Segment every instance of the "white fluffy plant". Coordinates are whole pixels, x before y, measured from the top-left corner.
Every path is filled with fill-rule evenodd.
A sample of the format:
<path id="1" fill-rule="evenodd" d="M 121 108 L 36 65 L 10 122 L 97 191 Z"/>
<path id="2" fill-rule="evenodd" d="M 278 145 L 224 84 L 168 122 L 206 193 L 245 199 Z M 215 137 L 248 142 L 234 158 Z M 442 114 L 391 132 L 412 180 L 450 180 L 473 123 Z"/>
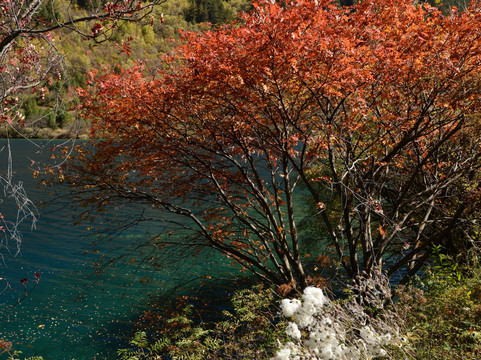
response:
<path id="1" fill-rule="evenodd" d="M 325 295 L 321 289 L 314 287 L 308 287 L 304 291 L 301 299 L 283 299 L 280 306 L 283 316 L 293 319 L 287 326 L 286 331 L 291 341 L 281 347 L 274 358 L 275 360 L 334 359 L 339 360 L 344 359 L 348 360 L 371 359 L 378 357 L 384 358 L 387 354 L 385 348 L 390 345 L 398 342 L 398 328 L 393 316 L 388 310 L 382 309 L 385 316 L 375 319 L 369 316 L 356 301 L 348 302 L 342 307 L 330 301 Z"/>

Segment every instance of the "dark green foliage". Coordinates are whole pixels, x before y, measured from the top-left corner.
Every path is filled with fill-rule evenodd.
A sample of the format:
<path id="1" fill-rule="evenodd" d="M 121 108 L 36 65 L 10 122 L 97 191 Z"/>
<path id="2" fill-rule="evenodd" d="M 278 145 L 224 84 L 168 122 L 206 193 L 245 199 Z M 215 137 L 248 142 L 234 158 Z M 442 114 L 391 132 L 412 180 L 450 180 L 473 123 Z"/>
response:
<path id="1" fill-rule="evenodd" d="M 65 110 L 60 110 L 56 115 L 56 125 L 62 127 L 63 127 L 72 122 L 74 118 L 73 119 L 73 115 Z"/>
<path id="2" fill-rule="evenodd" d="M 23 105 L 25 116 L 27 120 L 39 115 L 39 109 L 36 98 L 35 96 L 29 96 L 26 100 Z"/>
<path id="3" fill-rule="evenodd" d="M 205 358 L 207 353 L 214 351 L 220 346 L 220 341 L 211 335 L 211 331 L 204 329 L 203 324 L 197 325 L 189 318 L 192 316 L 193 306 L 187 306 L 180 315 L 172 318 L 167 321 L 167 326 L 174 326 L 176 329 L 168 334 L 161 335 L 156 341 L 151 342 L 144 331 L 140 331 L 136 333 L 130 343 L 133 348 L 119 350 L 117 355 L 123 360 L 167 358 L 165 359 L 192 359 L 201 360 Z"/>
<path id="4" fill-rule="evenodd" d="M 55 110 L 48 108 L 41 112 L 39 112 L 38 118 L 42 120 L 38 123 L 36 123 L 36 126 L 42 126 L 40 127 L 46 126 L 49 128 L 54 130 L 59 128 L 63 128 L 69 124 L 73 122 L 74 118 L 72 114 L 64 109 Z"/>
<path id="5" fill-rule="evenodd" d="M 193 320 L 194 308 L 191 304 L 183 309 L 180 315 L 171 318 L 165 322 L 163 328 L 150 337 L 143 331 L 137 332 L 131 342 L 131 348 L 119 350 L 118 355 L 121 360 L 159 359 L 212 359 L 266 359 L 273 356 L 278 345 L 277 339 L 285 340 L 285 323 L 281 322 L 275 323 L 277 309 L 272 304 L 278 302 L 272 289 L 266 289 L 262 286 L 256 286 L 251 289 L 238 291 L 232 298 L 233 311 L 223 311 L 224 320 L 214 323 L 205 323 Z"/>
<path id="6" fill-rule="evenodd" d="M 481 359 L 481 268 L 477 260 L 462 269 L 456 263 L 443 255 L 439 255 L 435 263 L 413 287 L 398 287 L 397 292 L 400 301 L 396 304 L 399 314 L 405 319 L 407 339 L 414 352 L 413 358 L 423 360 L 433 359 L 456 360 Z"/>
<path id="7" fill-rule="evenodd" d="M 49 128 L 53 129 L 57 128 L 56 118 L 56 114 L 53 112 L 51 112 L 46 115 L 47 117 L 47 124 Z"/>
<path id="8" fill-rule="evenodd" d="M 219 336 L 222 336 L 223 344 L 222 348 L 217 353 L 218 359 L 234 359 L 238 358 L 249 359 L 254 359 L 269 358 L 273 356 L 278 346 L 278 340 L 282 341 L 286 339 L 285 330 L 286 322 L 276 322 L 277 314 L 277 310 L 273 304 L 279 303 L 279 298 L 272 289 L 264 289 L 261 285 L 248 289 L 238 291 L 232 299 L 233 312 L 224 311 L 224 315 L 227 320 L 218 323 L 216 329 Z"/>
<path id="9" fill-rule="evenodd" d="M 7 352 L 8 356 L 7 360 L 21 360 L 21 356 L 22 352 L 20 351 L 15 351 L 11 352 Z M 45 359 L 41 356 L 34 356 L 33 357 L 25 358 L 22 359 L 26 360 L 43 360 Z"/>
<path id="10" fill-rule="evenodd" d="M 193 23 L 197 23 L 208 22 L 214 24 L 219 24 L 228 20 L 232 18 L 232 14 L 226 9 L 222 0 L 192 0 L 190 8 L 186 11 L 185 16 L 186 21 Z"/>
<path id="11" fill-rule="evenodd" d="M 39 23 L 41 22 L 45 22 L 48 24 L 54 23 L 57 21 L 62 19 L 60 14 L 58 10 L 54 5 L 55 4 L 51 1 L 45 1 L 40 7 L 37 18 Z"/>
<path id="12" fill-rule="evenodd" d="M 78 71 L 74 71 L 71 80 L 71 86 L 75 88 L 78 87 L 85 87 L 86 81 L 84 74 Z"/>
<path id="13" fill-rule="evenodd" d="M 85 9 L 87 9 L 89 5 L 89 0 L 78 0 L 76 1 L 79 6 Z"/>
<path id="14" fill-rule="evenodd" d="M 109 1 L 110 0 L 76 0 L 77 5 L 82 8 L 88 10 L 96 9 L 100 7 Z"/>
<path id="15" fill-rule="evenodd" d="M 438 7 L 443 13 L 448 14 L 451 10 L 452 6 L 457 8 L 461 11 L 465 10 L 471 2 L 470 0 L 425 0 L 422 2 L 425 2 L 434 7 Z"/>

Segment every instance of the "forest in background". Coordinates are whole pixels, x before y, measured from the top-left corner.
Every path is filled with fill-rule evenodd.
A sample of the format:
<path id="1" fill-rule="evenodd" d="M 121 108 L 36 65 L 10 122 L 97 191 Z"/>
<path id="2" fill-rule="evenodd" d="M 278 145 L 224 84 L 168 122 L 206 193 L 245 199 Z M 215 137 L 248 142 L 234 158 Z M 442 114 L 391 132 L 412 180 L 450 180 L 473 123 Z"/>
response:
<path id="1" fill-rule="evenodd" d="M 145 66 L 146 71 L 154 72 L 163 65 L 161 57 L 177 44 L 183 31 L 203 31 L 235 19 L 239 13 L 250 10 L 251 0 L 210 0 L 206 1 L 194 0 L 169 0 L 156 7 L 154 15 L 141 22 L 122 22 L 116 32 L 107 37 L 93 41 L 86 39 L 79 33 L 69 30 L 62 30 L 55 33 L 54 43 L 59 54 L 63 55 L 63 62 L 54 75 L 43 84 L 42 91 L 31 90 L 18 96 L 22 103 L 21 108 L 25 121 L 0 130 L 0 136 L 6 136 L 5 131 L 9 131 L 9 137 L 46 138 L 84 138 L 88 136 L 89 124 L 76 118 L 75 109 L 78 103 L 74 88 L 85 88 L 90 75 L 104 72 L 113 68 L 128 68 L 139 62 Z M 78 17 L 85 16 L 88 12 L 89 2 L 78 0 L 75 8 L 69 10 L 71 16 Z M 44 6 L 41 16 L 48 20 L 52 17 L 52 13 Z M 80 32 L 89 32 L 91 24 L 78 24 Z M 62 19 L 62 14 L 57 11 L 56 16 Z"/>

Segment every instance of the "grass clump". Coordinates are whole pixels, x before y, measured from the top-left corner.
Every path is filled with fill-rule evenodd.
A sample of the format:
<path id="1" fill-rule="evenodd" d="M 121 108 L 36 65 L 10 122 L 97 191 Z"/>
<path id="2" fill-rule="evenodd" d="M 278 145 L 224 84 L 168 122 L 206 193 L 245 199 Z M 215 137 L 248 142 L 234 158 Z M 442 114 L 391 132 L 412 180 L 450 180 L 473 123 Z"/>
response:
<path id="1" fill-rule="evenodd" d="M 136 333 L 130 343 L 130 347 L 117 351 L 120 360 L 167 359 L 186 359 L 195 360 L 212 359 L 263 359 L 272 357 L 278 346 L 278 339 L 284 339 L 286 322 L 277 321 L 278 308 L 272 304 L 278 303 L 274 289 L 259 285 L 250 289 L 246 289 L 236 292 L 232 299 L 232 311 L 225 310 L 222 314 L 223 320 L 213 323 L 206 323 L 195 319 L 195 309 L 192 305 L 188 305 L 177 315 L 165 321 L 161 329 L 155 333 L 148 335 L 144 330 Z"/>
<path id="2" fill-rule="evenodd" d="M 396 291 L 399 301 L 396 306 L 398 314 L 404 319 L 404 327 L 407 341 L 414 353 L 413 358 L 417 359 L 472 360 L 481 358 L 481 265 L 476 261 L 462 266 L 447 257 L 441 256 L 422 278 L 411 287 L 399 286 Z"/>

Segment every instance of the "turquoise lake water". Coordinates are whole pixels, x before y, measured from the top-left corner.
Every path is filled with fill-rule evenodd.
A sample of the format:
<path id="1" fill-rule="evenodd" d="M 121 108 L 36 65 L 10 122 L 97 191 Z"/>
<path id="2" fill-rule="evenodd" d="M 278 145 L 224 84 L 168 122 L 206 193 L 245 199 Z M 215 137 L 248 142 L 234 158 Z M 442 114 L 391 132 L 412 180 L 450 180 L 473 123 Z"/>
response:
<path id="1" fill-rule="evenodd" d="M 56 188 L 57 195 L 48 194 L 52 189 L 38 188 L 32 177 L 31 161 L 38 163 L 49 158 L 49 147 L 57 143 L 36 142 L 32 144 L 24 140 L 12 140 L 14 179 L 23 182 L 29 196 L 35 202 L 46 202 L 47 206 L 38 208 L 41 218 L 33 232 L 27 223 L 22 227 L 23 239 L 20 256 L 14 257 L 3 252 L 5 262 L 0 268 L 0 293 L 8 281 L 14 289 L 3 292 L 0 296 L 0 339 L 11 341 L 16 349 L 23 352 L 21 358 L 38 354 L 47 359 L 115 359 L 116 349 L 126 345 L 133 331 L 132 324 L 144 310 L 149 309 L 149 294 L 156 296 L 167 296 L 175 289 L 175 294 L 207 291 L 213 297 L 224 298 L 228 287 L 233 290 L 231 280 L 233 276 L 229 264 L 214 256 L 203 255 L 192 261 L 181 263 L 164 263 L 161 269 L 130 264 L 128 258 L 107 269 L 100 279 L 96 277 L 92 265 L 97 255 L 90 252 L 94 238 L 87 229 L 89 223 L 73 225 L 80 214 L 70 207 L 64 207 L 52 197 L 65 194 L 66 189 Z M 111 256 L 121 255 L 125 249 L 143 240 L 145 231 L 158 232 L 160 228 L 147 224 L 119 235 L 114 241 L 96 246 Z M 28 278 L 27 288 L 32 288 L 37 270 L 40 274 L 40 282 L 17 306 L 17 300 L 26 294 L 20 280 Z M 202 277 L 207 274 L 215 274 L 221 279 L 210 288 L 203 284 Z M 0 213 L 11 216 L 14 207 L 5 200 L 0 206 Z M 0 173 L 7 170 L 6 151 L 0 153 Z M 130 213 L 130 208 L 112 209 L 113 214 L 122 216 Z M 0 148 L 5 144 L 6 140 L 0 140 Z"/>

